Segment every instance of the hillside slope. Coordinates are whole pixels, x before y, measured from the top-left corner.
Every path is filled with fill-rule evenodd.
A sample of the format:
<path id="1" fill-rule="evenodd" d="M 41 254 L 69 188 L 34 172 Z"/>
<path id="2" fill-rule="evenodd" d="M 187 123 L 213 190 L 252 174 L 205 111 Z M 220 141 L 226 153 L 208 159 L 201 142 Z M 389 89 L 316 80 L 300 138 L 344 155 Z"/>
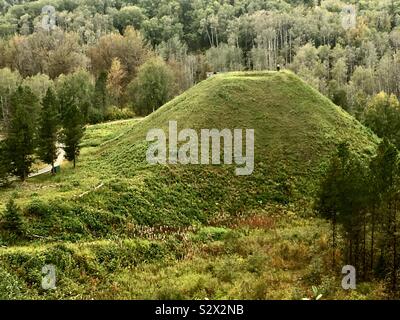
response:
<path id="1" fill-rule="evenodd" d="M 230 73 L 218 75 L 201 83 L 164 106 L 146 118 L 127 135 L 120 143 L 105 151 L 106 154 L 114 153 L 115 158 L 123 159 L 131 151 L 129 147 L 144 139 L 149 129 L 157 128 L 168 129 L 168 121 L 177 121 L 178 129 L 191 128 L 198 130 L 205 128 L 230 129 L 238 128 L 255 130 L 256 162 L 269 162 L 268 165 L 274 167 L 274 162 L 288 163 L 289 169 L 301 174 L 307 168 L 312 170 L 330 152 L 336 143 L 347 140 L 356 151 L 369 153 L 376 139 L 359 122 L 290 72 L 252 72 L 250 73 Z M 120 162 L 129 166 L 126 161 Z"/>
<path id="2" fill-rule="evenodd" d="M 355 151 L 362 155 L 372 155 L 377 139 L 357 121 L 290 72 L 266 72 L 262 73 L 231 73 L 218 75 L 201 83 L 175 99 L 136 125 L 119 141 L 98 151 L 97 156 L 103 160 L 101 171 L 113 173 L 120 183 L 126 183 L 136 190 L 126 197 L 138 200 L 137 207 L 130 202 L 129 207 L 136 220 L 147 224 L 190 223 L 193 218 L 202 222 L 210 215 L 221 213 L 238 214 L 252 207 L 262 205 L 270 201 L 285 203 L 306 199 L 312 201 L 324 163 L 334 150 L 337 143 L 347 141 Z M 255 168 L 252 176 L 238 177 L 234 175 L 235 165 L 225 166 L 184 165 L 148 166 L 145 160 L 145 151 L 148 145 L 144 142 L 147 131 L 158 127 L 168 132 L 168 123 L 171 119 L 178 122 L 178 129 L 193 128 L 199 133 L 201 128 L 255 129 Z M 99 194 L 98 201 L 107 195 Z"/>
<path id="3" fill-rule="evenodd" d="M 27 231 L 26 238 L 16 239 L 5 233 L 0 234 L 0 298 L 19 298 L 152 299 L 299 299 L 314 296 L 310 286 L 318 286 L 326 298 L 380 297 L 379 283 L 362 293 L 344 293 L 339 285 L 341 273 L 331 269 L 329 245 L 329 225 L 312 213 L 312 202 L 327 160 L 338 142 L 346 141 L 362 156 L 370 156 L 374 151 L 377 139 L 357 121 L 289 72 L 235 73 L 218 75 L 197 85 L 144 119 L 92 126 L 87 129 L 77 169 L 66 163 L 58 176 L 42 176 L 0 191 L 1 206 L 16 191 L 18 204 L 23 208 Z M 167 128 L 170 120 L 176 120 L 179 128 L 255 129 L 255 169 L 251 176 L 235 176 L 234 165 L 148 165 L 145 155 L 148 145 L 144 140 L 149 129 Z M 47 263 L 57 267 L 57 290 L 41 290 L 41 269 Z"/>
<path id="4" fill-rule="evenodd" d="M 61 176 L 44 178 L 31 182 L 35 186 L 27 192 L 24 186 L 19 187 L 22 205 L 30 207 L 32 198 L 35 216 L 45 216 L 48 211 L 54 212 L 45 224 L 42 219 L 33 219 L 33 226 L 37 225 L 36 233 L 70 239 L 82 238 L 89 235 L 97 237 L 116 232 L 124 232 L 128 223 L 135 225 L 190 225 L 194 223 L 204 223 L 216 217 L 238 215 L 271 202 L 284 203 L 309 202 L 313 199 L 324 164 L 339 142 L 347 141 L 355 151 L 363 155 L 373 154 L 377 139 L 357 121 L 290 72 L 264 72 L 260 73 L 231 73 L 218 75 L 201 83 L 170 102 L 143 120 L 131 124 L 125 131 L 110 142 L 85 150 L 76 169 L 67 168 Z M 195 129 L 251 129 L 255 129 L 255 165 L 253 175 L 237 177 L 234 172 L 235 165 L 149 165 L 146 160 L 148 144 L 145 140 L 148 130 L 156 128 L 168 129 L 168 123 L 171 119 L 178 122 L 178 129 L 190 128 Z M 52 184 L 55 179 L 59 184 L 55 189 Z M 0 197 L 5 198 L 7 192 L 3 192 Z"/>

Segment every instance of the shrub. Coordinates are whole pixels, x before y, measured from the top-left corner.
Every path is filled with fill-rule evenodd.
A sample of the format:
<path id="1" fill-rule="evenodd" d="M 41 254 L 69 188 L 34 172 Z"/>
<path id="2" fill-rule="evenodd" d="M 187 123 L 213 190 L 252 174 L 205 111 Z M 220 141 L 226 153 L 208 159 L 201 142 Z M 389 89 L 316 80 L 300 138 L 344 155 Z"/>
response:
<path id="1" fill-rule="evenodd" d="M 93 124 L 95 124 L 100 123 L 104 121 L 104 115 L 101 110 L 100 110 L 96 108 L 90 108 L 88 112 L 88 120 L 87 118 L 88 123 Z"/>
<path id="2" fill-rule="evenodd" d="M 6 207 L 4 214 L 3 228 L 7 231 L 8 231 L 17 236 L 22 236 L 24 233 L 25 228 L 24 227 L 22 212 L 20 208 L 15 204 L 14 198 L 11 198 L 7 204 Z"/>
<path id="3" fill-rule="evenodd" d="M 27 207 L 26 209 L 26 213 L 30 215 L 39 217 L 44 218 L 50 217 L 52 212 L 50 207 L 49 206 L 49 205 L 38 199 L 34 199 Z"/>
<path id="4" fill-rule="evenodd" d="M 251 255 L 250 255 L 247 261 L 247 270 L 252 273 L 261 274 L 266 264 L 266 257 L 263 255 L 259 253 L 255 253 Z"/>
<path id="5" fill-rule="evenodd" d="M 315 285 L 320 285 L 325 272 L 322 259 L 318 257 L 318 258 L 313 259 L 313 260 L 307 269 L 304 279 L 310 284 Z"/>
<path id="6" fill-rule="evenodd" d="M 0 300 L 5 300 L 16 299 L 20 298 L 20 294 L 21 296 L 19 285 L 17 279 L 5 270 L 4 269 L 0 267 Z"/>

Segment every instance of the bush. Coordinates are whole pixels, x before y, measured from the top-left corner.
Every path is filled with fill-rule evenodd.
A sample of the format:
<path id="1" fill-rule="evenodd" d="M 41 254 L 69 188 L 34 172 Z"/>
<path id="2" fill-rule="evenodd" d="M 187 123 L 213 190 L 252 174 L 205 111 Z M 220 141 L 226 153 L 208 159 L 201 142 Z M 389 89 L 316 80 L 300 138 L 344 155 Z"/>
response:
<path id="1" fill-rule="evenodd" d="M 309 284 L 314 285 L 320 285 L 325 272 L 322 259 L 318 257 L 314 259 L 308 267 L 304 278 Z"/>
<path id="2" fill-rule="evenodd" d="M 5 155 L 6 153 L 4 140 L 2 141 L 0 141 L 0 187 L 7 184 L 10 173 L 10 164 Z M 0 129 L 1 131 L 1 126 Z"/>
<path id="3" fill-rule="evenodd" d="M 266 256 L 265 256 L 262 254 L 258 253 L 254 253 L 248 257 L 247 264 L 247 270 L 252 273 L 261 274 L 266 264 Z"/>
<path id="4" fill-rule="evenodd" d="M 226 235 L 229 231 L 228 229 L 217 227 L 203 227 L 198 233 L 195 237 L 195 239 L 196 239 L 203 242 L 210 241 L 214 241 L 223 240 Z"/>
<path id="5" fill-rule="evenodd" d="M 88 120 L 87 118 L 88 123 L 93 124 L 95 124 L 100 123 L 104 121 L 104 115 L 101 110 L 94 108 L 90 108 L 88 112 Z"/>
<path id="6" fill-rule="evenodd" d="M 26 208 L 26 212 L 28 215 L 35 216 L 43 218 L 46 218 L 51 216 L 52 211 L 49 205 L 38 199 L 34 199 Z"/>

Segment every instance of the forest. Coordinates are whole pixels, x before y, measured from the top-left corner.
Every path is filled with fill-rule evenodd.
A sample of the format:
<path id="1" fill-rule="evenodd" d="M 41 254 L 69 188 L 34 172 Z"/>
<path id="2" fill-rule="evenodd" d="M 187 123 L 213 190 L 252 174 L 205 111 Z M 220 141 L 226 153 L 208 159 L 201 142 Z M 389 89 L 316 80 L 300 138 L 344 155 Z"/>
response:
<path id="1" fill-rule="evenodd" d="M 343 261 L 356 267 L 362 281 L 382 281 L 391 297 L 398 297 L 400 290 L 399 214 L 400 164 L 400 0 L 364 0 L 358 1 L 322 0 L 41 0 L 36 1 L 0 0 L 0 188 L 8 188 L 17 179 L 27 181 L 37 159 L 53 167 L 62 147 L 65 157 L 79 167 L 79 158 L 86 129 L 93 124 L 148 116 L 173 99 L 206 79 L 208 74 L 223 74 L 230 72 L 275 71 L 277 66 L 294 74 L 368 128 L 368 134 L 378 136 L 377 151 L 371 158 L 361 155 L 345 141 L 338 142 L 318 186 L 313 210 L 330 224 L 330 262 L 335 269 Z M 11 198 L 6 207 L 0 227 L 19 236 L 23 234 L 21 218 L 15 199 Z M 282 184 L 283 193 L 290 193 L 289 180 Z"/>
<path id="2" fill-rule="evenodd" d="M 102 91 L 104 100 L 89 112 L 93 121 L 105 114 L 98 108 L 110 105 L 122 108 L 126 107 L 145 114 L 153 110 L 142 110 L 145 97 L 137 93 L 137 86 L 146 86 L 137 76 L 140 68 L 146 61 L 158 55 L 167 65 L 159 63 L 149 68 L 162 69 L 164 84 L 154 108 L 203 79 L 207 71 L 221 72 L 247 70 L 275 70 L 277 63 L 294 71 L 318 90 L 361 120 L 366 119 L 366 110 L 373 97 L 381 92 L 399 97 L 400 32 L 399 27 L 400 2 L 396 0 L 344 2 L 335 0 L 319 1 L 265 1 L 261 0 L 221 1 L 193 0 L 169 1 L 118 1 L 68 0 L 52 1 L 55 11 L 55 25 L 50 32 L 44 31 L 42 26 L 44 1 L 0 1 L 0 53 L 2 112 L 4 118 L 7 96 L 3 89 L 19 82 L 21 77 L 36 90 L 35 94 L 41 97 L 46 87 L 58 82 L 61 75 L 68 76 L 80 70 L 80 76 L 91 92 Z M 342 24 L 348 15 L 354 15 L 356 23 L 347 27 Z"/>

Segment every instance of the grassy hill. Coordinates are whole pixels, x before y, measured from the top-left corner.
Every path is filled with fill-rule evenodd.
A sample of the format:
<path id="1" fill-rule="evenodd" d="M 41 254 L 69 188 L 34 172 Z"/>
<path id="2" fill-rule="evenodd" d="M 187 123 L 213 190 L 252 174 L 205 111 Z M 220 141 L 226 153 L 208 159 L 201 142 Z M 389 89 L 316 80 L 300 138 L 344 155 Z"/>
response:
<path id="1" fill-rule="evenodd" d="M 33 297 L 105 298 L 299 298 L 309 295 L 311 286 L 324 284 L 325 296 L 341 297 L 330 285 L 337 279 L 325 269 L 324 252 L 327 247 L 328 235 L 325 223 L 314 217 L 312 202 L 327 160 L 338 142 L 347 141 L 360 156 L 371 156 L 378 140 L 357 121 L 290 72 L 221 74 L 200 83 L 144 119 L 96 126 L 87 130 L 82 155 L 75 170 L 66 164 L 61 175 L 39 177 L 0 192 L 2 206 L 16 190 L 18 204 L 23 207 L 28 237 L 10 243 L 10 235 L 3 235 L 1 242 L 8 248 L 0 249 L 0 269 L 9 286 L 15 286 L 14 294 Z M 169 120 L 178 121 L 178 128 L 255 129 L 255 170 L 251 176 L 235 177 L 234 166 L 170 165 L 149 166 L 144 156 L 148 145 L 144 140 L 149 129 L 160 128 L 167 129 Z M 40 290 L 40 268 L 45 263 L 54 263 L 60 271 L 60 284 L 55 292 Z M 262 278 L 266 286 L 254 287 Z"/>

